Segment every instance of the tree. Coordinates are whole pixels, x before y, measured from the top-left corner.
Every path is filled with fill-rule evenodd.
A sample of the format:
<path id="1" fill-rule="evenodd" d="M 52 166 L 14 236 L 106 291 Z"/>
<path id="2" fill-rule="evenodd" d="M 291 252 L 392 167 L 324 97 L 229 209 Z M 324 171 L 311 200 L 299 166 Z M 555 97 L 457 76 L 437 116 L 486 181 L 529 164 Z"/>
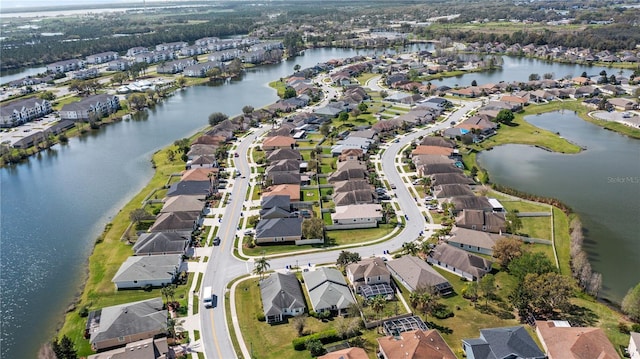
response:
<path id="1" fill-rule="evenodd" d="M 253 273 L 255 274 L 259 275 L 261 281 L 263 279 L 263 275 L 267 272 L 270 266 L 270 264 L 264 256 L 255 261 Z"/>
<path id="2" fill-rule="evenodd" d="M 545 73 L 543 76 L 544 79 L 549 80 L 553 79 L 554 75 L 553 73 Z"/>
<path id="3" fill-rule="evenodd" d="M 147 100 L 145 95 L 140 93 L 134 93 L 136 94 L 131 94 L 128 98 L 128 102 L 131 104 L 132 108 L 139 110 L 145 107 L 147 103 Z"/>
<path id="4" fill-rule="evenodd" d="M 383 100 L 384 99 L 389 96 L 388 92 L 384 90 L 381 90 L 380 92 L 380 96 Z"/>
<path id="5" fill-rule="evenodd" d="M 55 94 L 51 91 L 44 91 L 38 96 L 39 98 L 44 100 L 51 101 L 55 99 L 56 98 Z"/>
<path id="6" fill-rule="evenodd" d="M 342 113 L 341 111 L 338 117 L 338 120 L 345 122 L 348 120 L 349 116 L 349 114 L 348 113 L 343 111 Z"/>
<path id="7" fill-rule="evenodd" d="M 136 224 L 143 220 L 151 218 L 151 216 L 147 211 L 142 208 L 138 208 L 131 211 L 129 216 L 132 223 Z"/>
<path id="8" fill-rule="evenodd" d="M 512 111 L 508 109 L 501 109 L 498 113 L 496 117 L 496 122 L 507 124 L 509 124 L 513 121 L 514 117 L 514 115 Z"/>
<path id="9" fill-rule="evenodd" d="M 251 105 L 247 105 L 242 108 L 242 112 L 246 115 L 247 115 L 251 114 L 254 110 L 254 107 L 250 106 Z"/>
<path id="10" fill-rule="evenodd" d="M 320 127 L 320 132 L 323 136 L 327 137 L 329 135 L 331 128 L 330 130 L 330 126 L 328 122 L 324 122 Z"/>
<path id="11" fill-rule="evenodd" d="M 301 65 L 297 64 L 295 65 L 294 66 L 294 71 L 297 72 L 301 69 Z"/>
<path id="12" fill-rule="evenodd" d="M 497 258 L 498 262 L 501 264 L 502 268 L 507 268 L 513 259 L 520 257 L 523 253 L 522 242 L 516 238 L 502 237 L 495 242 L 495 244 L 493 247 L 493 257 Z"/>
<path id="13" fill-rule="evenodd" d="M 219 112 L 215 112 L 211 114 L 210 114 L 208 118 L 209 123 L 212 127 L 228 119 L 228 117 L 226 114 Z"/>
<path id="14" fill-rule="evenodd" d="M 304 44 L 302 37 L 298 32 L 287 32 L 284 37 L 283 42 L 283 46 L 286 48 L 287 56 L 292 57 L 297 55 L 301 51 Z"/>
<path id="15" fill-rule="evenodd" d="M 373 311 L 375 312 L 378 319 L 382 319 L 380 315 L 384 309 L 386 303 L 386 299 L 381 295 L 377 295 L 371 299 L 370 300 L 370 305 Z"/>
<path id="16" fill-rule="evenodd" d="M 293 318 L 292 323 L 298 335 L 298 336 L 302 336 L 304 333 L 305 326 L 306 322 L 306 315 L 300 315 Z"/>
<path id="17" fill-rule="evenodd" d="M 402 245 L 402 249 L 404 254 L 412 255 L 416 255 L 417 254 L 419 249 L 415 242 L 404 242 Z"/>
<path id="18" fill-rule="evenodd" d="M 482 294 L 485 299 L 485 307 L 488 303 L 488 299 L 494 295 L 496 290 L 495 283 L 495 277 L 491 274 L 486 274 L 479 280 L 478 285 L 479 290 Z"/>
<path id="19" fill-rule="evenodd" d="M 56 355 L 57 359 L 77 359 L 78 357 L 77 353 L 72 341 L 64 334 L 60 340 L 56 339 L 52 343 L 52 349 Z"/>
<path id="20" fill-rule="evenodd" d="M 348 264 L 355 263 L 361 260 L 361 257 L 359 253 L 355 252 L 341 251 L 341 252 L 338 257 L 336 264 L 339 266 L 344 267 L 348 265 Z"/>
<path id="21" fill-rule="evenodd" d="M 640 322 L 640 281 L 637 285 L 629 290 L 623 299 L 621 306 L 623 312 L 628 315 L 630 319 L 636 322 Z"/>
<path id="22" fill-rule="evenodd" d="M 521 256 L 512 260 L 508 267 L 509 272 L 522 282 L 526 275 L 531 273 L 536 274 L 542 274 L 550 272 L 555 272 L 556 268 L 550 260 L 549 260 L 544 253 L 537 252 L 537 253 L 524 252 Z"/>
<path id="23" fill-rule="evenodd" d="M 183 76 L 181 76 L 176 79 L 176 84 L 181 87 L 184 87 L 187 81 L 185 77 Z"/>
<path id="24" fill-rule="evenodd" d="M 471 82 L 471 86 L 477 87 L 475 86 L 477 86 L 477 82 L 478 81 L 474 80 Z"/>
<path id="25" fill-rule="evenodd" d="M 529 75 L 529 81 L 536 81 L 540 80 L 540 78 L 539 74 L 535 73 L 533 73 Z"/>
<path id="26" fill-rule="evenodd" d="M 358 110 L 359 110 L 363 113 L 367 111 L 368 109 L 368 105 L 366 103 L 362 102 L 358 105 Z"/>
<path id="27" fill-rule="evenodd" d="M 307 341 L 305 345 L 307 350 L 309 350 L 311 354 L 313 357 L 317 357 L 322 355 L 326 352 L 320 340 L 318 339 L 311 339 Z"/>
<path id="28" fill-rule="evenodd" d="M 507 232 L 514 234 L 521 229 L 522 229 L 523 225 L 521 220 L 519 216 L 518 215 L 519 211 L 514 209 L 514 210 L 508 212 L 506 216 L 506 228 Z"/>
<path id="29" fill-rule="evenodd" d="M 573 290 L 572 280 L 568 277 L 557 273 L 547 272 L 549 273 L 539 274 L 531 273 L 526 276 L 522 285 L 525 291 L 528 292 L 528 297 L 531 298 L 529 305 L 534 312 L 545 314 L 550 314 L 556 310 L 566 311 L 570 306 L 569 300 Z"/>
<path id="30" fill-rule="evenodd" d="M 302 223 L 302 233 L 303 237 L 308 239 L 323 238 L 324 226 L 324 221 L 320 218 L 311 218 L 307 219 L 304 219 Z"/>
<path id="31" fill-rule="evenodd" d="M 581 75 L 581 77 L 586 78 L 588 78 L 587 72 L 585 70 Z"/>
<path id="32" fill-rule="evenodd" d="M 284 99 L 293 98 L 297 96 L 297 94 L 296 90 L 292 87 L 286 87 L 284 92 L 283 97 Z"/>
<path id="33" fill-rule="evenodd" d="M 114 74 L 111 79 L 110 82 L 114 84 L 117 84 L 122 85 L 123 82 L 128 80 L 129 77 L 127 73 L 123 72 L 119 72 L 115 74 Z"/>

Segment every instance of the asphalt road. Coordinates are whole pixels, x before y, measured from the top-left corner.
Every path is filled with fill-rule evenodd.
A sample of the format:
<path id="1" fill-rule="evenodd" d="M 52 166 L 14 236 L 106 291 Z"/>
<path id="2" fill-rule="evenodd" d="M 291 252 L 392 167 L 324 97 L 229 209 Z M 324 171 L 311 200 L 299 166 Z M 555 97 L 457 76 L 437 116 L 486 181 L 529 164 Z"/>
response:
<path id="1" fill-rule="evenodd" d="M 207 309 L 200 303 L 201 336 L 206 357 L 225 359 L 237 357 L 232 345 L 225 317 L 224 304 L 224 295 L 227 283 L 240 276 L 252 272 L 254 263 L 242 261 L 233 256 L 233 244 L 243 208 L 245 195 L 249 184 L 250 169 L 247 157 L 249 146 L 268 129 L 261 128 L 240 140 L 236 152 L 240 155 L 234 159 L 236 167 L 245 178 L 238 177 L 234 182 L 231 199 L 222 218 L 218 234 L 221 239 L 221 245 L 213 248 L 213 252 L 208 262 L 201 287 L 212 286 L 214 294 L 217 295 L 217 305 L 213 308 Z M 396 168 L 396 159 L 401 149 L 407 144 L 421 136 L 449 127 L 451 122 L 458 122 L 471 110 L 480 106 L 481 102 L 459 101 L 460 108 L 451 114 L 445 121 L 420 130 L 411 132 L 398 138 L 398 142 L 391 143 L 383 153 L 381 158 L 383 173 L 388 182 L 396 185 L 395 193 L 401 209 L 398 214 L 405 215 L 408 219 L 401 233 L 388 241 L 366 246 L 351 248 L 348 251 L 357 252 L 363 257 L 380 256 L 386 250 L 391 251 L 399 249 L 404 242 L 416 240 L 422 231 L 428 231 L 426 220 Z M 327 263 L 334 263 L 339 255 L 340 250 L 317 252 L 269 259 L 270 269 L 277 270 L 298 264 L 303 270 L 306 266 Z"/>

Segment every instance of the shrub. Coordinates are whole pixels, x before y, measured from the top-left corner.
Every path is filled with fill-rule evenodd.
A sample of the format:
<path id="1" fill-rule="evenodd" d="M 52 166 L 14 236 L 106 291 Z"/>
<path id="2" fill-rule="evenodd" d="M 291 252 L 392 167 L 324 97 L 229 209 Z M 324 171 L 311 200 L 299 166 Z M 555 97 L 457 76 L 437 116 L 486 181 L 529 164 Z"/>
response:
<path id="1" fill-rule="evenodd" d="M 266 319 L 264 314 L 262 313 L 257 313 L 256 316 L 257 320 L 261 322 L 264 322 Z"/>
<path id="2" fill-rule="evenodd" d="M 316 339 L 311 339 L 306 342 L 305 346 L 307 350 L 309 350 L 312 356 L 315 357 L 325 354 L 326 352 L 320 340 Z"/>
<path id="3" fill-rule="evenodd" d="M 302 337 L 294 339 L 292 342 L 294 349 L 300 351 L 306 349 L 306 344 L 308 341 L 317 340 L 323 344 L 333 343 L 342 339 L 340 337 L 335 329 L 330 329 L 325 331 L 324 331 Z"/>
<path id="4" fill-rule="evenodd" d="M 79 316 L 85 318 L 83 317 L 87 317 L 89 312 L 88 309 L 89 308 L 85 305 L 86 306 L 82 306 L 79 311 Z"/>
<path id="5" fill-rule="evenodd" d="M 444 319 L 449 318 L 454 316 L 454 314 L 447 306 L 443 305 L 439 305 L 432 313 L 433 316 L 439 319 Z"/>
<path id="6" fill-rule="evenodd" d="M 618 330 L 621 332 L 619 333 L 628 334 L 630 333 L 630 329 L 629 328 L 625 323 L 621 322 L 619 322 L 618 326 Z"/>

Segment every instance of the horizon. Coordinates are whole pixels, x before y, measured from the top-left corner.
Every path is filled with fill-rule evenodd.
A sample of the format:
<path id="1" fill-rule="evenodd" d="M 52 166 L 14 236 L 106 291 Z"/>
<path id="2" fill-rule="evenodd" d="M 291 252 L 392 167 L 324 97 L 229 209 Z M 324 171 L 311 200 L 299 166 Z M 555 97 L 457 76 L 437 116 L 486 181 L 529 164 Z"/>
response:
<path id="1" fill-rule="evenodd" d="M 126 3 L 135 4 L 141 3 L 145 0 L 58 0 L 54 5 L 50 1 L 42 0 L 3 0 L 0 4 L 0 11 L 3 9 L 9 9 L 13 10 L 20 9 L 28 9 L 42 7 L 53 8 L 73 6 L 93 5 L 91 6 L 102 4 L 106 5 L 113 4 L 128 4 Z M 191 0 L 149 0 L 148 3 L 173 2 L 185 2 Z"/>

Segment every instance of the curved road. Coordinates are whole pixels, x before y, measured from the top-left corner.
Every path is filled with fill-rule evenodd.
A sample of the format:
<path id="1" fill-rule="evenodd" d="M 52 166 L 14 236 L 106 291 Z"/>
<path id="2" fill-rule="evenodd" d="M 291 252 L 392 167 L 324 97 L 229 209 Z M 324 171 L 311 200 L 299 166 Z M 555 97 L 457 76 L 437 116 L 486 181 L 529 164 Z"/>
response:
<path id="1" fill-rule="evenodd" d="M 238 277 L 252 272 L 253 266 L 252 261 L 242 261 L 233 255 L 233 245 L 243 209 L 245 196 L 249 185 L 250 166 L 247 159 L 250 145 L 268 129 L 264 127 L 252 132 L 239 141 L 236 151 L 240 156 L 234 158 L 236 167 L 245 178 L 238 178 L 232 181 L 233 186 L 230 204 L 226 208 L 217 234 L 221 239 L 221 244 L 214 248 L 207 264 L 201 287 L 212 286 L 214 293 L 217 297 L 217 305 L 209 310 L 199 303 L 193 305 L 199 305 L 202 341 L 206 357 L 223 359 L 239 357 L 232 345 L 225 315 L 224 294 L 228 283 Z M 398 142 L 391 143 L 381 156 L 382 170 L 390 184 L 395 184 L 397 199 L 401 209 L 398 214 L 406 215 L 408 219 L 404 228 L 398 235 L 388 241 L 366 246 L 350 248 L 349 250 L 360 254 L 362 258 L 382 254 L 384 250 L 392 251 L 401 248 L 403 243 L 415 240 L 426 228 L 426 221 L 422 213 L 402 179 L 396 167 L 396 157 L 404 146 L 417 138 L 449 127 L 449 122 L 459 122 L 464 115 L 481 104 L 481 102 L 460 101 L 461 107 L 442 122 L 420 130 L 411 132 L 398 138 Z M 327 263 L 334 263 L 341 251 L 335 250 L 302 254 L 292 254 L 292 256 L 269 259 L 270 269 L 282 269 L 297 262 L 302 267 L 308 264 Z"/>

